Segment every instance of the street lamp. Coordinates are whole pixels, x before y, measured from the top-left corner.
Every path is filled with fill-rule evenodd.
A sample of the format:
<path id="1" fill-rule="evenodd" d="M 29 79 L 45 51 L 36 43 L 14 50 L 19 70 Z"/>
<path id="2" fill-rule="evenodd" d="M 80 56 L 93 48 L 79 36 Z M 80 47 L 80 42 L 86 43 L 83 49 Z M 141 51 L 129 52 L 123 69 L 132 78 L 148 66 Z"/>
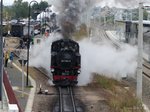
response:
<path id="1" fill-rule="evenodd" d="M 2 87 L 3 83 L 3 12 L 2 14 L 3 10 L 3 0 L 1 0 L 0 9 L 1 14 L 0 15 L 0 101 L 4 102 L 1 100 L 3 100 L 2 96 L 3 92 L 3 85 Z"/>
<path id="2" fill-rule="evenodd" d="M 30 14 L 31 6 L 30 8 L 31 3 L 36 2 L 34 3 L 38 4 L 38 2 L 34 0 L 30 2 L 29 5 L 28 19 L 28 34 L 27 47 L 27 73 L 26 82 L 26 86 L 28 86 L 28 82 L 29 68 L 29 55 L 30 41 Z"/>

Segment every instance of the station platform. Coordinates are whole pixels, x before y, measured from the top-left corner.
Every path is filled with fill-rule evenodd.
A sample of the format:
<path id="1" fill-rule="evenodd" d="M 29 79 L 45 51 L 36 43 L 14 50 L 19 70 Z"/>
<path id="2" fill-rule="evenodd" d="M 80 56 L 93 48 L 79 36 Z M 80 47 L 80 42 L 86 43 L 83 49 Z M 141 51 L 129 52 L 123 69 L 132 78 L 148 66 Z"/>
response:
<path id="1" fill-rule="evenodd" d="M 32 112 L 32 107 L 34 99 L 36 84 L 34 80 L 29 76 L 29 82 L 27 87 L 26 84 L 26 74 L 24 71 L 24 84 L 22 82 L 22 70 L 18 60 L 14 60 L 14 64 L 13 62 L 11 66 L 9 62 L 8 65 L 8 66 L 4 68 L 4 86 L 6 90 L 5 91 L 7 95 L 6 94 L 6 99 L 5 97 L 3 98 L 4 100 L 5 98 L 4 103 L 6 103 L 3 109 L 0 110 L 0 112 L 9 112 L 10 108 L 10 106 L 14 104 L 17 105 L 18 111 L 17 110 L 17 109 L 12 112 Z M 23 88 L 22 87 L 23 84 L 24 85 Z M 25 65 L 24 69 L 26 67 Z M 8 78 L 8 82 L 7 80 Z M 1 103 L 0 105 L 2 105 Z"/>

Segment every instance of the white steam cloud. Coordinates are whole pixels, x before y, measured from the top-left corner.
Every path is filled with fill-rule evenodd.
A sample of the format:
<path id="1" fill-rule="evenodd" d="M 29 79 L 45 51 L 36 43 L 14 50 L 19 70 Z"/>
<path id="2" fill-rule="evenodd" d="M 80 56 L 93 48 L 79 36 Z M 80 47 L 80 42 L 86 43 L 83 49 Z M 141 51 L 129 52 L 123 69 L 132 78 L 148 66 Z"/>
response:
<path id="1" fill-rule="evenodd" d="M 139 2 L 149 2 L 149 0 L 79 0 L 79 3 L 83 9 L 86 7 L 93 7 L 91 6 L 99 4 L 101 7 L 107 6 L 106 5 L 110 7 L 114 7 L 125 8 L 133 8 L 138 7 Z M 56 1 L 52 0 L 48 0 L 49 4 L 54 4 L 52 5 L 58 6 L 56 7 L 60 9 L 62 8 L 62 4 L 61 4 L 63 0 L 54 0 Z"/>
<path id="2" fill-rule="evenodd" d="M 31 47 L 30 54 L 30 63 L 29 61 L 30 66 L 38 67 L 42 67 L 45 68 L 49 73 L 50 69 L 50 61 L 51 53 L 50 55 L 51 47 L 51 43 L 56 40 L 61 39 L 62 37 L 60 34 L 56 33 L 52 33 L 50 37 L 49 35 L 49 38 L 43 38 L 43 39 L 40 44 L 35 45 Z"/>
<path id="3" fill-rule="evenodd" d="M 80 47 L 81 59 L 81 74 L 80 74 L 78 79 L 79 83 L 79 85 L 85 85 L 89 83 L 92 79 L 93 78 L 92 73 L 96 73 L 106 75 L 107 77 L 111 77 L 117 79 L 119 79 L 127 75 L 133 76 L 136 70 L 137 64 L 136 59 L 137 61 L 137 48 L 126 44 L 122 44 L 119 49 L 117 49 L 109 44 L 104 43 L 102 44 L 97 44 L 87 39 L 79 42 Z M 52 33 L 48 38 L 43 40 L 39 45 L 33 46 L 30 53 L 31 53 L 30 58 L 30 66 L 41 67 L 45 68 L 50 74 L 50 60 L 51 56 L 50 52 L 51 48 L 51 43 L 55 40 L 62 38 L 60 34 L 54 33 Z M 97 0 L 79 0 L 79 4 L 83 5 L 82 9 L 86 9 L 89 5 L 90 6 L 100 2 Z M 61 7 L 62 0 L 56 0 L 58 1 L 53 1 L 57 7 L 60 7 L 57 9 L 63 9 L 62 5 Z M 121 3 L 116 0 L 112 0 L 112 2 L 116 1 L 117 2 L 121 4 Z M 122 6 L 123 4 L 127 5 L 127 3 L 122 2 Z M 102 3 L 105 0 L 101 0 Z M 91 1 L 91 3 L 89 2 L 87 1 Z"/>
<path id="4" fill-rule="evenodd" d="M 79 42 L 80 47 L 81 59 L 81 74 L 80 74 L 78 79 L 79 83 L 79 85 L 85 85 L 89 83 L 92 79 L 92 73 L 104 74 L 105 75 L 108 77 L 112 77 L 116 79 L 119 79 L 125 75 L 133 75 L 135 72 L 137 66 L 136 59 L 137 53 L 137 49 L 134 47 L 127 45 L 126 44 L 121 46 L 121 49 L 117 49 L 108 44 L 96 44 L 87 39 Z M 58 34 L 53 34 L 50 36 L 40 44 L 32 47 L 31 52 L 30 62 L 30 66 L 41 67 L 45 68 L 50 74 L 50 57 L 51 43 L 55 40 L 59 39 L 62 37 Z"/>
<path id="5" fill-rule="evenodd" d="M 123 77 L 127 75 L 134 75 L 137 65 L 136 58 L 137 54 L 137 50 L 135 47 L 124 44 L 121 47 L 120 45 L 121 49 L 117 49 L 108 44 L 102 44 L 100 45 L 93 43 L 89 40 L 84 40 L 80 42 L 81 58 L 81 68 L 82 66 L 80 77 L 79 75 L 79 80 L 78 80 L 80 85 L 84 85 L 90 82 L 93 76 L 92 77 L 92 73 L 96 73 L 105 75 L 105 76 L 114 78 L 118 80 Z"/>

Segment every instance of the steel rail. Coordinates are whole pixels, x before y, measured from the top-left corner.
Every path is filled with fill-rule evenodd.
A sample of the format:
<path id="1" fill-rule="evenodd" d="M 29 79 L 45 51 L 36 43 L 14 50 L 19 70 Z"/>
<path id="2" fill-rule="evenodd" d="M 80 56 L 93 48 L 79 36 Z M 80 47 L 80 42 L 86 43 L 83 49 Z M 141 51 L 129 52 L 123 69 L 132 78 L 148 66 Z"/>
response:
<path id="1" fill-rule="evenodd" d="M 59 91 L 59 112 L 63 112 L 63 99 L 61 87 L 58 87 Z"/>
<path id="2" fill-rule="evenodd" d="M 108 36 L 105 31 L 103 31 L 103 35 L 107 38 L 107 40 L 111 41 L 113 45 L 114 45 L 118 48 L 120 48 L 120 43 L 115 41 L 112 39 L 110 39 L 112 38 Z"/>
<path id="3" fill-rule="evenodd" d="M 73 91 L 72 87 L 69 87 L 69 90 L 71 99 L 73 110 L 73 112 L 77 112 L 76 105 L 75 106 L 75 101 L 73 93 Z"/>
<path id="4" fill-rule="evenodd" d="M 143 73 L 142 71 L 143 75 L 150 79 L 150 75 L 149 75 L 143 71 Z M 143 67 L 148 68 L 146 69 L 150 69 L 150 67 L 149 67 L 144 64 L 143 63 Z"/>

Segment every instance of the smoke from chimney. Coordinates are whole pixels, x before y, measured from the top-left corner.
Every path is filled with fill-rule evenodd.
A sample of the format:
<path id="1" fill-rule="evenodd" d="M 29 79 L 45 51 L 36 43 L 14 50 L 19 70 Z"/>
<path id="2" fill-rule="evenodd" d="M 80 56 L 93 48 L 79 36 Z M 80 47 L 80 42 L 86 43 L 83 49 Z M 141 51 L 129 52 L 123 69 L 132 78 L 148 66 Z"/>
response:
<path id="1" fill-rule="evenodd" d="M 72 33 L 76 30 L 76 24 L 77 24 L 79 19 L 78 19 L 80 11 L 79 10 L 80 6 L 79 8 L 79 4 L 78 0 L 62 0 L 63 11 L 62 12 L 60 20 L 61 30 L 62 28 L 62 34 L 64 38 L 70 38 Z"/>

